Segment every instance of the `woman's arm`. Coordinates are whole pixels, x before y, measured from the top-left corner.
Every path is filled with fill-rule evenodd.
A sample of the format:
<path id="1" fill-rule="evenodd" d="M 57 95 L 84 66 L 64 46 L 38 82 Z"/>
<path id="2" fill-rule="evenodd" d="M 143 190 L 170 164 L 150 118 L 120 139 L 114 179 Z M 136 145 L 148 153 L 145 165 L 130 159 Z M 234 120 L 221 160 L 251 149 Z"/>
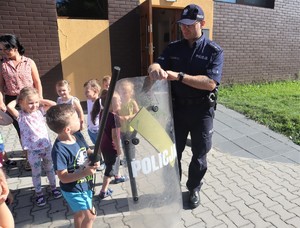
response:
<path id="1" fill-rule="evenodd" d="M 39 94 L 40 98 L 43 98 L 43 91 L 41 82 L 37 67 L 34 61 L 32 60 L 31 68 L 31 72 L 34 86 L 37 90 Z"/>
<path id="2" fill-rule="evenodd" d="M 14 100 L 12 101 L 7 105 L 7 109 L 10 114 L 16 119 L 19 117 L 19 111 L 15 108 L 17 104 L 17 102 L 18 101 Z"/>

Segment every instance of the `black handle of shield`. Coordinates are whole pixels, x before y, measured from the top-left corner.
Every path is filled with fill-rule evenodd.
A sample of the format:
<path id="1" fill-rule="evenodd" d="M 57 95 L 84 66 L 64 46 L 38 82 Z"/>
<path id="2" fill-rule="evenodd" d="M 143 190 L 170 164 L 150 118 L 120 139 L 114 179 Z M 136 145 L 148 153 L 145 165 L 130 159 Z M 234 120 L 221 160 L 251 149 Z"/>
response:
<path id="1" fill-rule="evenodd" d="M 133 142 L 137 133 L 135 130 L 134 132 L 130 134 L 130 133 L 122 137 L 122 139 L 123 147 L 127 165 L 128 167 L 128 171 L 130 182 L 131 189 L 132 193 L 133 200 L 136 204 L 137 203 L 139 198 L 137 188 L 136 181 L 135 177 L 133 177 L 132 167 L 131 163 L 135 158 L 135 145 Z"/>
<path id="2" fill-rule="evenodd" d="M 115 88 L 117 82 L 119 77 L 120 71 L 120 67 L 116 66 L 113 68 L 113 72 L 110 84 L 108 91 L 106 100 L 104 105 L 102 114 L 99 125 L 99 130 L 93 153 L 90 157 L 90 165 L 92 165 L 96 162 L 100 161 L 100 156 L 98 152 L 100 148 L 100 144 L 102 139 L 102 137 L 106 123 L 109 111 L 109 108 L 111 101 Z"/>

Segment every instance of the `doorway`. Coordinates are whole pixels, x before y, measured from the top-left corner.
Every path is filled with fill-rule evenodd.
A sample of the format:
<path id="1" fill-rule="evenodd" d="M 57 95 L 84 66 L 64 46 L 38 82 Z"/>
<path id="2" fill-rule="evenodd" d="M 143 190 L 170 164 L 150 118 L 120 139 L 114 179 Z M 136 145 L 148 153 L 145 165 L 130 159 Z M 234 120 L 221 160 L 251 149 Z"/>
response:
<path id="1" fill-rule="evenodd" d="M 147 75 L 147 70 L 149 65 L 153 63 L 168 44 L 169 42 L 174 41 L 180 38 L 179 25 L 178 27 L 177 21 L 181 13 L 181 9 L 174 9 L 158 8 L 152 7 L 152 0 L 147 0 L 139 6 L 140 10 L 140 37 L 141 69 L 141 75 Z"/>
<path id="2" fill-rule="evenodd" d="M 180 39 L 181 39 L 181 35 L 179 27 L 177 23 L 176 23 L 179 17 L 181 10 L 175 9 L 173 9 L 153 8 L 153 46 L 154 48 L 153 52 L 153 56 L 154 62 L 170 42 Z"/>

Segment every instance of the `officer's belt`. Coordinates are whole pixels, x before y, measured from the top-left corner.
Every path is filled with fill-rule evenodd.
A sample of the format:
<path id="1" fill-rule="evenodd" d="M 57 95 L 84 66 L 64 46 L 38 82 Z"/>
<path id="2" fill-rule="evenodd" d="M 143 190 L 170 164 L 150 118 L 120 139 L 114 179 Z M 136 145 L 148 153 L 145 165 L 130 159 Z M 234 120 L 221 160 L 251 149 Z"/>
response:
<path id="1" fill-rule="evenodd" d="M 187 98 L 173 98 L 173 103 L 179 105 L 195 105 L 206 104 L 208 101 L 208 97 L 206 96 L 202 96 L 204 97 Z"/>

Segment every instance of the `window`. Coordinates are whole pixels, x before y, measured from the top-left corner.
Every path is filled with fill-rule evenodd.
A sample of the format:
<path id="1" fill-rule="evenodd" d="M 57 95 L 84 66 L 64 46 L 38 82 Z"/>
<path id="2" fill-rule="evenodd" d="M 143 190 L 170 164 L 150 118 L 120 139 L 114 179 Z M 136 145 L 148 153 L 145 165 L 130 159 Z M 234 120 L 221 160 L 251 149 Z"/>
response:
<path id="1" fill-rule="evenodd" d="M 57 14 L 58 16 L 65 17 L 83 19 L 102 19 L 107 20 L 108 18 L 108 0 L 56 0 L 56 4 Z"/>
<path id="2" fill-rule="evenodd" d="M 269 8 L 274 8 L 275 0 L 214 0 L 217 2 L 225 2 L 239 4 L 255 6 Z"/>

